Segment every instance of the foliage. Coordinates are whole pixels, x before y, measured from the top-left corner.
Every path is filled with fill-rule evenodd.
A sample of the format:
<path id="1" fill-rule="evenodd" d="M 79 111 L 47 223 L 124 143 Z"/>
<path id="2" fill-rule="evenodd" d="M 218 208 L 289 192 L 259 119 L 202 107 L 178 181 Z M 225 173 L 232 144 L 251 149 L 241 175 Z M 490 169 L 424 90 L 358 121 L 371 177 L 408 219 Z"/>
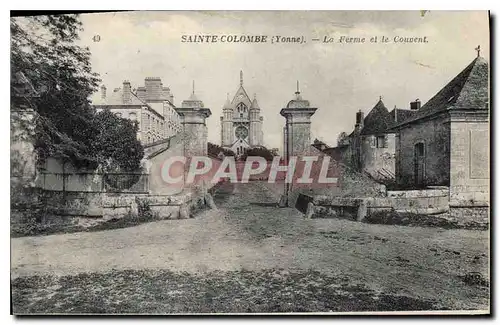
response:
<path id="1" fill-rule="evenodd" d="M 235 153 L 231 150 L 227 149 L 215 144 L 208 142 L 207 146 L 208 154 L 212 156 L 218 156 L 220 153 L 221 151 L 224 155 L 225 156 L 235 156 Z"/>
<path id="2" fill-rule="evenodd" d="M 52 156 L 68 159 L 77 165 L 95 162 L 95 158 L 89 150 L 95 129 L 92 124 L 94 112 L 90 105 L 88 98 L 94 91 L 99 81 L 97 74 L 93 73 L 90 66 L 90 53 L 88 48 L 83 48 L 75 44 L 82 26 L 77 15 L 59 15 L 55 16 L 36 16 L 16 18 L 11 18 L 11 72 L 14 76 L 22 74 L 36 91 L 38 96 L 32 96 L 26 99 L 30 106 L 36 110 L 39 115 L 35 130 L 36 137 L 35 149 L 41 159 Z M 16 93 L 11 87 L 11 95 Z M 12 100 L 13 106 L 17 102 Z"/>
<path id="3" fill-rule="evenodd" d="M 11 18 L 11 108 L 19 109 L 21 99 L 23 104 L 36 110 L 38 116 L 35 127 L 35 148 L 38 158 L 42 161 L 48 157 L 53 157 L 68 161 L 77 167 L 95 168 L 101 164 L 108 168 L 110 163 L 115 163 L 114 169 L 130 170 L 139 166 L 142 150 L 135 138 L 136 127 L 125 120 L 113 119 L 107 114 L 97 114 L 89 101 L 90 96 L 96 91 L 99 80 L 98 75 L 91 70 L 90 58 L 91 54 L 88 47 L 82 47 L 77 44 L 82 25 L 77 14 L 64 15 L 19 17 Z M 20 83 L 31 89 L 31 94 L 26 94 L 19 90 Z M 110 127 L 110 122 L 118 123 Z"/>
<path id="4" fill-rule="evenodd" d="M 153 213 L 150 206 L 149 202 L 146 200 L 142 200 L 137 197 L 136 196 L 135 201 L 137 205 L 137 216 L 143 219 L 154 219 L 153 217 Z"/>
<path id="5" fill-rule="evenodd" d="M 124 172 L 137 171 L 140 166 L 140 161 L 144 155 L 143 147 L 137 138 L 138 126 L 136 122 L 123 118 L 117 116 L 108 110 L 104 110 L 94 115 L 93 124 L 96 130 L 96 134 L 94 135 L 90 150 L 97 161 L 101 162 L 104 171 L 119 172 Z"/>
<path id="6" fill-rule="evenodd" d="M 246 152 L 241 158 L 242 160 L 246 160 L 247 157 L 252 156 L 257 156 L 265 158 L 268 161 L 272 161 L 274 157 L 274 155 L 270 150 L 265 147 L 257 147 L 253 148 L 249 148 Z"/>
<path id="7" fill-rule="evenodd" d="M 348 140 L 348 136 L 346 132 L 342 132 L 338 135 L 337 142 L 337 146 L 339 146 L 346 145 Z"/>

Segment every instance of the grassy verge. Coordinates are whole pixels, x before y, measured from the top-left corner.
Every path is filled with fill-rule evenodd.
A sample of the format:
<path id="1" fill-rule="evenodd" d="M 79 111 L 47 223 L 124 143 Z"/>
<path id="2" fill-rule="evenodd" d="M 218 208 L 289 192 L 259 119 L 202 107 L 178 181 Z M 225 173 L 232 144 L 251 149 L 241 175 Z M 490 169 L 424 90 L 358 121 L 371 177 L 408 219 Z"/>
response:
<path id="1" fill-rule="evenodd" d="M 157 314 L 180 313 L 241 313 L 272 312 L 331 312 L 354 311 L 401 311 L 447 309 L 435 301 L 431 301 L 370 290 L 365 286 L 351 283 L 347 277 L 333 277 L 314 271 L 306 271 L 297 273 L 280 270 L 218 272 L 203 274 L 175 273 L 168 271 L 149 271 L 126 270 L 100 274 L 94 273 L 60 277 L 42 277 L 38 276 L 19 278 L 12 281 L 12 301 L 14 314 L 51 313 L 139 313 Z"/>

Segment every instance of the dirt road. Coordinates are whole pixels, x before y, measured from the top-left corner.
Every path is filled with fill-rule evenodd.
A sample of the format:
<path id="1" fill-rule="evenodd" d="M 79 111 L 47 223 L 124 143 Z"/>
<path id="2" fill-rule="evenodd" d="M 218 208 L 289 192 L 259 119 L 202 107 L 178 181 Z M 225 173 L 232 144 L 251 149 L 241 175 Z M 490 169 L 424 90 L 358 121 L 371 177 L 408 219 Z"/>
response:
<path id="1" fill-rule="evenodd" d="M 359 283 L 376 290 L 425 299 L 436 299 L 453 309 L 486 309 L 488 305 L 487 291 L 483 288 L 466 285 L 460 277 L 471 271 L 478 271 L 487 277 L 488 263 L 488 231 L 481 231 L 377 225 L 373 225 L 338 219 L 318 219 L 306 220 L 297 210 L 290 208 L 276 208 L 279 193 L 262 183 L 223 186 L 215 198 L 218 210 L 204 211 L 193 219 L 160 221 L 129 228 L 98 232 L 17 238 L 11 240 L 11 265 L 13 278 L 35 275 L 75 275 L 84 272 L 100 272 L 130 269 L 158 269 L 201 274 L 212 271 L 260 270 L 277 268 L 292 271 L 315 270 L 327 275 L 347 277 L 354 283 Z"/>

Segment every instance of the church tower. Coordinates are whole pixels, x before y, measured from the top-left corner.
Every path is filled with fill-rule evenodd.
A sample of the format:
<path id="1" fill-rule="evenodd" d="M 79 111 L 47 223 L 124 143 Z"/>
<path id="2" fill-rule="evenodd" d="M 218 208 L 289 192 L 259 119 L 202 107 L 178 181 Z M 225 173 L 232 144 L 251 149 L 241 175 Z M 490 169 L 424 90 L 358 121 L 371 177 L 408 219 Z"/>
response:
<path id="1" fill-rule="evenodd" d="M 263 145 L 263 137 L 262 128 L 263 118 L 260 114 L 260 108 L 256 96 L 251 100 L 243 86 L 243 72 L 240 70 L 240 82 L 239 87 L 231 102 L 228 96 L 223 107 L 223 112 L 220 118 L 221 124 L 221 146 L 231 150 L 237 155 L 242 155 L 250 148 Z"/>
<path id="2" fill-rule="evenodd" d="M 250 131 L 251 129 L 250 136 L 250 145 L 253 146 L 260 145 L 261 141 L 260 114 L 260 109 L 259 105 L 257 101 L 256 94 L 254 94 L 254 98 L 251 105 L 249 112 L 250 116 Z"/>
<path id="3" fill-rule="evenodd" d="M 233 109 L 231 103 L 229 99 L 229 94 L 228 92 L 226 101 L 223 107 L 223 114 L 221 117 L 221 124 L 222 122 L 221 131 L 221 146 L 226 147 L 227 147 L 231 146 L 232 142 L 232 132 L 231 134 L 232 126 L 232 121 Z"/>

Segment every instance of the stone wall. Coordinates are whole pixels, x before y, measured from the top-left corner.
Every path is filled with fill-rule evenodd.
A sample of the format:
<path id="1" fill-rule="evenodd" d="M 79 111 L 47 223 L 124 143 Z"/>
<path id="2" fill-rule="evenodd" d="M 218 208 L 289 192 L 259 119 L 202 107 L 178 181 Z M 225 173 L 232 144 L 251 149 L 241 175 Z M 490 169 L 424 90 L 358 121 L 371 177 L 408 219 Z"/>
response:
<path id="1" fill-rule="evenodd" d="M 302 197 L 297 200 L 298 204 L 297 208 L 304 213 L 307 205 L 311 202 L 314 208 L 314 213 L 323 216 L 327 215 L 334 216 L 346 216 L 350 218 L 354 216 L 361 218 L 374 213 L 384 211 L 392 211 L 419 214 L 437 214 L 449 212 L 448 197 L 448 189 L 443 189 L 423 190 L 401 191 L 388 191 L 388 197 L 354 196 L 350 197 L 344 196 L 312 195 L 305 193 L 300 194 Z M 364 210 L 357 214 L 359 209 Z"/>
<path id="2" fill-rule="evenodd" d="M 161 140 L 150 144 L 144 145 L 144 156 L 147 157 L 154 155 L 159 152 L 163 150 L 168 149 L 170 145 L 170 139 L 163 139 Z"/>
<path id="3" fill-rule="evenodd" d="M 298 198 L 296 207 L 309 218 L 314 218 L 337 217 L 360 221 L 369 216 L 382 212 L 390 213 L 394 212 L 401 213 L 421 214 L 426 215 L 449 213 L 448 196 L 448 189 L 443 189 L 404 191 L 389 191 L 387 197 L 345 197 L 321 195 L 309 195 L 305 193 L 301 193 Z"/>
<path id="4" fill-rule="evenodd" d="M 23 188 L 24 187 L 32 187 L 35 185 L 36 175 L 37 174 L 36 169 L 37 159 L 33 145 L 35 132 L 35 122 L 37 114 L 34 110 L 26 109 L 27 110 L 11 111 L 10 114 L 10 142 L 10 168 L 11 186 Z"/>
<path id="5" fill-rule="evenodd" d="M 489 225 L 489 215 L 490 217 L 489 207 L 483 207 L 479 206 L 475 207 L 472 206 L 468 207 L 450 207 L 450 219 L 459 223 L 460 224 L 470 224 L 485 225 Z"/>
<path id="6" fill-rule="evenodd" d="M 415 145 L 420 142 L 424 143 L 425 151 L 425 160 L 424 185 L 443 185 L 448 186 L 450 179 L 450 150 L 449 146 L 450 138 L 450 126 L 446 120 L 444 115 L 440 117 L 432 120 L 418 122 L 401 129 L 399 136 L 399 145 L 397 145 L 400 149 L 397 159 L 397 168 L 396 172 L 398 184 L 405 185 L 415 184 L 415 179 L 414 175 L 415 169 L 414 155 Z"/>
<path id="7" fill-rule="evenodd" d="M 145 194 L 123 194 L 72 192 L 43 191 L 38 195 L 40 208 L 37 212 L 37 219 L 40 224 L 49 227 L 53 226 L 57 228 L 79 226 L 88 227 L 112 220 L 124 218 L 130 215 L 139 215 L 138 204 L 145 204 L 155 216 L 155 220 L 168 219 L 180 219 L 190 217 L 198 210 L 205 207 L 205 196 L 190 192 L 170 196 L 160 195 L 156 196 Z M 21 213 L 19 216 L 15 215 L 12 219 L 12 223 L 23 223 L 25 215 Z M 182 216 L 181 209 L 185 209 L 187 216 Z"/>
<path id="8" fill-rule="evenodd" d="M 374 136 L 369 136 L 363 137 L 361 144 L 361 169 L 367 172 L 377 179 L 391 178 L 388 176 L 395 175 L 395 142 L 396 138 L 395 134 L 386 134 L 386 147 L 378 148 L 375 141 L 371 140 L 370 137 L 376 137 Z"/>
<path id="9" fill-rule="evenodd" d="M 164 164 L 169 158 L 176 157 L 184 157 L 184 143 L 181 135 L 177 135 L 170 138 L 168 147 L 159 150 L 156 155 L 148 159 L 147 166 L 148 164 L 147 170 L 149 173 L 149 192 L 154 195 L 171 195 L 181 193 L 184 187 L 184 166 L 179 163 L 173 164 L 170 169 L 165 168 Z M 171 177 L 181 176 L 181 181 L 174 184 L 170 184 L 165 181 L 162 173 L 169 171 Z"/>
<path id="10" fill-rule="evenodd" d="M 487 122 L 471 121 L 451 122 L 451 148 L 452 146 L 450 169 L 450 201 L 454 204 L 473 204 L 476 202 L 489 202 L 489 126 Z"/>

